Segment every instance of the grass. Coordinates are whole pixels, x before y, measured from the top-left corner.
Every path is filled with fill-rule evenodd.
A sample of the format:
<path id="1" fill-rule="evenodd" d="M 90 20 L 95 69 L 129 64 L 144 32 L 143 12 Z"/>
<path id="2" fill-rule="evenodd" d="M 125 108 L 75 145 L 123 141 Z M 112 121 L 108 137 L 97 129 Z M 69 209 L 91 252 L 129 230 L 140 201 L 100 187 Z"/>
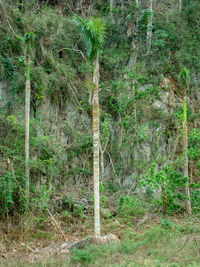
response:
<path id="1" fill-rule="evenodd" d="M 162 266 L 166 267 L 168 266 L 173 267 L 200 266 L 200 228 L 198 223 L 186 222 L 182 225 L 175 223 L 168 219 L 164 219 L 158 224 L 143 226 L 145 228 L 138 233 L 128 230 L 123 238 L 119 243 L 111 245 L 106 245 L 98 247 L 88 247 L 82 250 L 74 249 L 70 256 L 61 257 L 52 259 L 48 259 L 48 261 L 42 260 L 31 265 L 27 264 L 17 263 L 11 266 L 57 266 L 67 266 L 71 267 L 76 266 L 122 267 L 128 266 L 129 267 L 133 266 L 135 267 L 150 266 L 157 267 Z M 9 266 L 5 264 L 4 266 Z"/>

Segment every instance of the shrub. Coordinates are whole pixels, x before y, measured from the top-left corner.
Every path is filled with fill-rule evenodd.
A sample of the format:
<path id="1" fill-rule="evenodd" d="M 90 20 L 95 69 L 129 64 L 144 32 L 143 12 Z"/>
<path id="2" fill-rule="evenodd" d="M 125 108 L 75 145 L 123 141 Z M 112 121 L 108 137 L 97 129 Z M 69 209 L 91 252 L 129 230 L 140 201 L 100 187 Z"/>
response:
<path id="1" fill-rule="evenodd" d="M 79 262 L 83 264 L 86 264 L 92 261 L 93 259 L 93 255 L 92 255 L 90 250 L 83 250 L 73 249 L 71 258 L 71 262 L 73 263 L 77 263 Z"/>
<path id="2" fill-rule="evenodd" d="M 141 200 L 140 200 L 135 197 L 125 196 L 121 195 L 119 199 L 119 211 L 120 215 L 122 215 L 128 218 L 128 217 L 136 215 L 140 215 L 144 214 L 145 211 L 143 206 Z"/>

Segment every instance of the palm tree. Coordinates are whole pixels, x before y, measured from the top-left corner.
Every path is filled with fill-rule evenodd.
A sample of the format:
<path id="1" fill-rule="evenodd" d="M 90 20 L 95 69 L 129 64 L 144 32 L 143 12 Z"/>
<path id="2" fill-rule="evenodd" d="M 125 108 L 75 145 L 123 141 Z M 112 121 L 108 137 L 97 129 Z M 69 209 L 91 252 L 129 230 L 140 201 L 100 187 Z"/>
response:
<path id="1" fill-rule="evenodd" d="M 190 194 L 188 176 L 188 135 L 187 116 L 187 95 L 189 88 L 189 78 L 190 80 L 189 74 L 189 70 L 184 67 L 182 71 L 180 72 L 179 77 L 182 84 L 184 93 L 183 100 L 183 137 L 182 135 L 183 141 L 183 147 L 184 159 L 184 163 L 183 176 L 187 178 L 186 184 L 185 187 L 185 194 L 187 198 L 186 201 L 186 210 L 188 215 L 191 215 L 192 212 L 191 207 Z"/>
<path id="2" fill-rule="evenodd" d="M 26 184 L 27 196 L 29 197 L 30 180 L 29 161 L 29 130 L 30 110 L 30 97 L 31 87 L 30 83 L 31 63 L 31 51 L 33 44 L 34 38 L 34 34 L 31 32 L 25 34 L 23 39 L 22 42 L 24 46 L 25 44 L 25 60 L 26 76 L 25 95 L 25 166 Z"/>
<path id="3" fill-rule="evenodd" d="M 99 87 L 98 85 L 99 81 L 99 56 L 104 44 L 105 28 L 101 20 L 96 18 L 85 19 L 75 15 L 72 20 L 75 25 L 81 34 L 81 36 L 86 47 L 88 54 L 88 59 L 92 65 L 93 71 L 92 80 L 93 78 L 93 89 L 91 102 L 92 106 L 93 122 L 93 166 L 94 188 L 94 224 L 95 236 L 98 237 L 100 236 L 100 212 L 99 189 L 99 93 L 98 95 Z"/>

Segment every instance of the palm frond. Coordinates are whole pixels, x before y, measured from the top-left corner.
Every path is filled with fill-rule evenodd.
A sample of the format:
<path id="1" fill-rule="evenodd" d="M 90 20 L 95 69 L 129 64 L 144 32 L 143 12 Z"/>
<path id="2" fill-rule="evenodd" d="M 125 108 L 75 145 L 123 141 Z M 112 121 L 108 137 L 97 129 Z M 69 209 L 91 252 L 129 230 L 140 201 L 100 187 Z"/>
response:
<path id="1" fill-rule="evenodd" d="M 23 40 L 22 38 L 22 43 L 25 44 L 29 44 L 31 47 L 33 45 L 35 38 L 35 34 L 32 32 L 26 32 L 24 35 Z"/>
<path id="2" fill-rule="evenodd" d="M 78 30 L 79 31 L 81 32 L 81 36 L 86 47 L 88 52 L 88 56 L 91 61 L 92 61 L 97 54 L 102 50 L 104 42 L 105 32 L 105 28 L 102 22 L 102 20 L 95 18 L 85 19 L 76 15 L 72 17 L 72 21 Z"/>
<path id="3" fill-rule="evenodd" d="M 189 69 L 188 69 L 184 66 L 182 70 L 179 74 L 179 79 L 184 86 L 186 87 L 188 82 L 189 82 L 190 78 Z"/>

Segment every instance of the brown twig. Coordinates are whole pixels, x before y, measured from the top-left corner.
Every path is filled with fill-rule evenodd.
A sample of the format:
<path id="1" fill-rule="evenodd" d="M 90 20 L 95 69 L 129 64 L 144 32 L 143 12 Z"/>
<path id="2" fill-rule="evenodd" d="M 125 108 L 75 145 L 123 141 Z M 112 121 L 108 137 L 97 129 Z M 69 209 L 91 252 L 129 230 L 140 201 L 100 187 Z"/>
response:
<path id="1" fill-rule="evenodd" d="M 52 220 L 56 226 L 60 231 L 66 242 L 68 242 L 68 241 L 64 233 L 59 225 L 51 213 L 48 208 L 46 208 L 48 213 L 49 213 L 50 216 Z"/>
<path id="2" fill-rule="evenodd" d="M 31 251 L 31 252 L 35 253 L 36 251 L 29 246 L 29 245 L 22 243 L 20 244 L 25 247 Z"/>
<path id="3" fill-rule="evenodd" d="M 180 252 L 182 250 L 189 240 L 190 236 L 187 236 L 187 238 L 184 244 L 183 245 L 177 252 Z"/>

